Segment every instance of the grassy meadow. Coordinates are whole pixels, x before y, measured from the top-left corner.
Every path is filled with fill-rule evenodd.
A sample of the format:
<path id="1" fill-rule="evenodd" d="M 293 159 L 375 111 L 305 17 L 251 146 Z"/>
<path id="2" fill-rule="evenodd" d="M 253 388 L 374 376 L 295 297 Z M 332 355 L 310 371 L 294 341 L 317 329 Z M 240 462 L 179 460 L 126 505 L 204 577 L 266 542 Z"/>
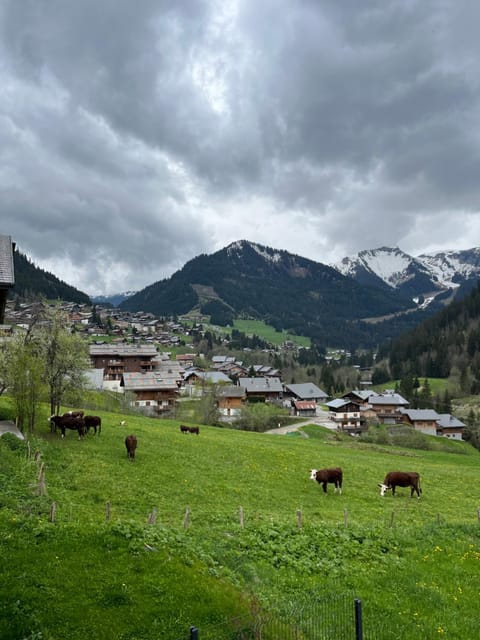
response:
<path id="1" fill-rule="evenodd" d="M 44 415 L 27 445 L 8 435 L 0 438 L 0 640 L 100 639 L 178 640 L 187 636 L 190 624 L 200 628 L 200 638 L 234 638 L 231 628 L 224 637 L 217 632 L 235 618 L 247 619 L 262 610 L 287 620 L 302 620 L 301 612 L 328 594 L 352 593 L 363 601 L 365 638 L 420 639 L 477 637 L 480 588 L 479 452 L 463 443 L 445 442 L 445 450 L 421 450 L 365 444 L 355 439 L 340 438 L 315 425 L 304 428 L 306 437 L 288 437 L 201 426 L 199 435 L 179 433 L 179 422 L 102 412 L 102 434 L 79 440 L 71 431 L 64 440 L 50 432 Z M 422 499 L 411 498 L 406 488 L 381 499 L 377 486 L 388 470 L 417 470 L 421 475 Z M 323 494 L 321 487 L 309 479 L 309 469 L 340 465 L 344 471 L 343 494 Z M 136 459 L 128 462 L 123 438 L 131 432 L 139 438 Z M 41 466 L 45 471 L 46 495 L 38 495 Z"/>

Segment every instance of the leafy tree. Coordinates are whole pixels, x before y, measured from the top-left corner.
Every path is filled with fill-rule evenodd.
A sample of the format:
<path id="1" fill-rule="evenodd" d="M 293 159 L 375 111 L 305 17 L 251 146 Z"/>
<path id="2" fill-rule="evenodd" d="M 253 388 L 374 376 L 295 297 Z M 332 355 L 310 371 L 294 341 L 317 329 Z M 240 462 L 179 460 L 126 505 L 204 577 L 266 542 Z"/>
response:
<path id="1" fill-rule="evenodd" d="M 40 332 L 40 337 L 44 367 L 44 377 L 47 387 L 51 414 L 58 413 L 62 400 L 67 392 L 72 396 L 79 395 L 84 388 L 85 382 L 84 373 L 89 366 L 88 346 L 82 338 L 69 332 L 66 327 L 66 319 L 59 307 L 45 309 L 45 319 Z"/>

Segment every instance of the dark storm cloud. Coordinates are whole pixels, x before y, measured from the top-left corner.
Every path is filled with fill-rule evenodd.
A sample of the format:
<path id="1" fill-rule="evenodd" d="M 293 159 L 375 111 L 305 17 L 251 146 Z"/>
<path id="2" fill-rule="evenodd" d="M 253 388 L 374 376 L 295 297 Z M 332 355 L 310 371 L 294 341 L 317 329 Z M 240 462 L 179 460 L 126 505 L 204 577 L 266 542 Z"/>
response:
<path id="1" fill-rule="evenodd" d="M 138 288 L 170 274 L 200 252 L 209 252 L 243 237 L 327 262 L 356 250 L 389 244 L 416 251 L 431 248 L 464 248 L 477 243 L 479 187 L 479 98 L 478 63 L 480 48 L 476 32 L 480 9 L 465 2 L 393 1 L 239 0 L 140 0 L 134 3 L 126 0 L 52 0 L 48 2 L 5 0 L 0 7 L 0 192 L 2 199 L 2 232 L 13 236 L 22 250 L 88 292 Z M 436 230 L 428 242 L 418 238 L 430 226 Z"/>

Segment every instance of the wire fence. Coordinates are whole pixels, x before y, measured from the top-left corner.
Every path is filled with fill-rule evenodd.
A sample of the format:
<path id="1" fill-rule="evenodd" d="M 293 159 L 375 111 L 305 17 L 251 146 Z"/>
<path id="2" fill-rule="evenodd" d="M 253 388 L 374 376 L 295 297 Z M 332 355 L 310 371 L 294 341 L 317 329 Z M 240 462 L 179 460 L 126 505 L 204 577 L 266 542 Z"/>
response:
<path id="1" fill-rule="evenodd" d="M 293 615 L 275 613 L 261 612 L 253 616 L 231 619 L 225 622 L 206 626 L 200 629 L 192 625 L 188 633 L 177 640 L 363 640 L 362 601 L 345 594 L 325 597 Z M 369 639 L 379 638 L 384 636 L 368 635 Z"/>

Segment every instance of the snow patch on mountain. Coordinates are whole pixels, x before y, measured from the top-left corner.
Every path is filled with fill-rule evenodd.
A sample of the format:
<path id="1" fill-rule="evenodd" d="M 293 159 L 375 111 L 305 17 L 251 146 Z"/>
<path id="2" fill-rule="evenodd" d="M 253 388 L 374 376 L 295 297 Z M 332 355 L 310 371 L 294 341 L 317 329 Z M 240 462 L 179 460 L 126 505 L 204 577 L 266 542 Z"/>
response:
<path id="1" fill-rule="evenodd" d="M 384 247 L 373 250 L 366 250 L 362 251 L 354 258 L 346 258 L 338 265 L 332 265 L 344 275 L 354 275 L 360 266 L 373 273 L 383 280 L 385 283 L 394 288 L 413 277 L 407 270 L 414 259 L 410 256 L 397 248 L 391 248 Z"/>
<path id="2" fill-rule="evenodd" d="M 468 280 L 474 278 L 478 278 L 480 274 L 480 248 L 473 249 L 456 252 L 452 251 L 420 255 L 418 259 L 424 263 L 439 283 L 448 288 L 454 288 L 459 286 L 459 276 L 463 279 Z"/>
<path id="3" fill-rule="evenodd" d="M 266 261 L 276 263 L 281 261 L 282 257 L 280 252 L 270 248 L 248 241 L 244 240 L 240 240 L 232 243 L 227 247 L 227 252 L 230 253 L 234 252 L 241 253 L 246 247 L 250 247 L 252 249 Z"/>

